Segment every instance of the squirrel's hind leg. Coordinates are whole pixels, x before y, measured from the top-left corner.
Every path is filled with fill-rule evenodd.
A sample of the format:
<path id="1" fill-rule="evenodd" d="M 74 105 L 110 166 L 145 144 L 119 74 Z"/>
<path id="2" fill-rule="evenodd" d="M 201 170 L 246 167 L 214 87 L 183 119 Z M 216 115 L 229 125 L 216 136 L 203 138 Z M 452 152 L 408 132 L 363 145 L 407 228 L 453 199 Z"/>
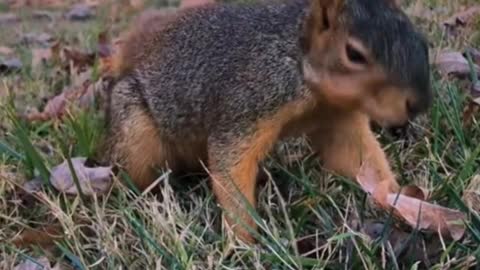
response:
<path id="1" fill-rule="evenodd" d="M 153 121 L 147 113 L 139 109 L 130 112 L 127 118 L 123 119 L 120 124 L 120 128 L 116 130 L 114 137 L 115 144 L 111 146 L 110 157 L 113 162 L 118 162 L 121 167 L 125 170 L 137 187 L 141 190 L 146 189 L 155 179 L 159 173 L 158 169 L 167 165 L 168 157 L 167 145 L 162 141 L 154 124 Z"/>
<path id="2" fill-rule="evenodd" d="M 134 80 L 127 77 L 118 82 L 113 89 L 109 101 L 110 103 L 107 109 L 108 129 L 105 148 L 108 161 L 113 165 L 118 165 L 125 170 L 137 187 L 142 190 L 148 187 L 155 179 L 159 173 L 158 168 L 167 165 L 168 161 L 176 158 L 169 153 L 168 144 L 162 139 L 159 133 L 158 128 L 138 93 L 137 84 Z"/>

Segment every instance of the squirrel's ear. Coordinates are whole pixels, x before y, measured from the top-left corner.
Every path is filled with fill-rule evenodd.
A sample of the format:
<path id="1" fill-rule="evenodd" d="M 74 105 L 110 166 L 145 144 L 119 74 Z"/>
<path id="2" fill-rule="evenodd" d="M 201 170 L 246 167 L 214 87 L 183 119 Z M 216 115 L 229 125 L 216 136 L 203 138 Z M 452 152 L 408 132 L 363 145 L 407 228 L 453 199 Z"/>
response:
<path id="1" fill-rule="evenodd" d="M 338 26 L 339 20 L 338 21 L 339 16 L 342 11 L 344 4 L 344 0 L 312 0 L 306 19 L 304 23 L 302 42 L 304 50 L 308 51 L 311 42 L 316 33 L 320 33 L 322 32 Z"/>
<path id="2" fill-rule="evenodd" d="M 312 0 L 310 11 L 309 20 L 312 20 L 313 25 L 319 29 L 316 30 L 322 31 L 330 29 L 328 28 L 336 27 L 338 20 L 340 14 L 344 5 L 344 0 Z"/>
<path id="3" fill-rule="evenodd" d="M 389 2 L 394 5 L 394 6 L 399 7 L 401 6 L 402 0 L 386 0 Z"/>

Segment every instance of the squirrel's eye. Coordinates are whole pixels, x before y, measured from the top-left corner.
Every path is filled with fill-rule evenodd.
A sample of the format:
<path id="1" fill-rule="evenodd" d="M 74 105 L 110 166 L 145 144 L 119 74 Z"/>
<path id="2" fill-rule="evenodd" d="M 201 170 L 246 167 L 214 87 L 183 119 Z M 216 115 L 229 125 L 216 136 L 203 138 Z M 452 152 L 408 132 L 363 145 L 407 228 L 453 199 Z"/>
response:
<path id="1" fill-rule="evenodd" d="M 346 50 L 348 58 L 350 61 L 356 64 L 366 64 L 367 62 L 367 61 L 363 54 L 352 46 L 353 45 L 347 44 Z"/>

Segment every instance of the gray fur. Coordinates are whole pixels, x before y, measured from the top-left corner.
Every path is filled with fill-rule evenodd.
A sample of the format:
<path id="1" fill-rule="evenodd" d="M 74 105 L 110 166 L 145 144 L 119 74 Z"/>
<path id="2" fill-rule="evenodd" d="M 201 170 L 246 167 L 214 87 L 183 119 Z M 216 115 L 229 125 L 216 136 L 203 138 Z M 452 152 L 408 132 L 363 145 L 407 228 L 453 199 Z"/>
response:
<path id="1" fill-rule="evenodd" d="M 161 39 L 163 44 L 151 53 L 151 57 L 135 68 L 113 91 L 111 105 L 112 115 L 125 113 L 125 108 L 133 104 L 147 110 L 157 124 L 162 137 L 186 140 L 203 133 L 208 138 L 213 134 L 220 137 L 238 137 L 240 133 L 247 134 L 258 120 L 276 112 L 285 104 L 291 101 L 310 97 L 311 93 L 305 85 L 302 70 L 303 55 L 301 42 L 302 28 L 310 4 L 309 0 L 286 0 L 254 4 L 219 4 L 186 11 L 164 29 Z M 386 4 L 385 0 L 347 0 L 347 8 L 343 19 L 349 25 L 351 33 L 361 40 L 375 52 L 377 61 L 385 66 L 399 84 L 406 84 L 421 92 L 429 86 L 428 57 L 425 53 L 425 44 L 401 11 Z"/>

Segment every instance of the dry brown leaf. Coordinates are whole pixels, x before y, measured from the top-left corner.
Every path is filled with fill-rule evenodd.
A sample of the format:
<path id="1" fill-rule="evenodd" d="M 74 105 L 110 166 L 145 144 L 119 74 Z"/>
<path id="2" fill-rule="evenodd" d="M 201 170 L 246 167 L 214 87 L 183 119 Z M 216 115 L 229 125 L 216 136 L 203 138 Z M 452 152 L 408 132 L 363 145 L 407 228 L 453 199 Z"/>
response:
<path id="1" fill-rule="evenodd" d="M 20 264 L 16 266 L 15 266 L 14 270 L 49 270 L 53 269 L 51 268 L 49 260 L 45 257 L 41 257 L 39 258 L 35 258 L 34 261 L 30 260 L 26 260 Z"/>
<path id="2" fill-rule="evenodd" d="M 477 101 L 476 102 L 474 98 L 473 100 L 469 101 L 463 112 L 462 123 L 463 121 L 463 127 L 465 128 L 470 128 L 473 122 L 473 118 L 480 112 L 480 100 Z"/>
<path id="3" fill-rule="evenodd" d="M 377 203 L 384 208 L 389 209 L 393 208 L 395 215 L 403 219 L 411 226 L 423 230 L 430 230 L 435 232 L 439 232 L 443 235 L 452 237 L 455 241 L 463 236 L 465 229 L 463 221 L 466 217 L 462 212 L 431 204 L 427 202 L 414 197 L 410 197 L 404 194 L 399 194 L 391 192 L 389 186 L 391 184 L 378 178 L 378 173 L 371 167 L 367 164 L 363 164 L 357 176 L 357 180 L 360 185 L 366 192 L 370 194 Z"/>
<path id="4" fill-rule="evenodd" d="M 41 190 L 43 185 L 43 181 L 41 178 L 37 177 L 33 179 L 24 183 L 23 185 L 23 189 L 27 194 L 31 194 L 37 192 Z"/>
<path id="5" fill-rule="evenodd" d="M 470 183 L 465 190 L 463 195 L 463 199 L 470 208 L 479 213 L 480 213 L 480 175 L 475 175 L 472 179 Z"/>
<path id="6" fill-rule="evenodd" d="M 71 159 L 72 164 L 80 185 L 83 194 L 88 195 L 100 194 L 106 192 L 111 185 L 112 167 L 87 167 L 84 162 L 88 159 L 81 157 Z M 78 191 L 73 179 L 72 173 L 66 160 L 63 163 L 57 166 L 52 169 L 50 181 L 55 188 L 61 192 L 73 195 L 77 195 Z"/>
<path id="7" fill-rule="evenodd" d="M 472 96 L 475 98 L 480 97 L 480 80 L 477 80 L 472 86 Z"/>
<path id="8" fill-rule="evenodd" d="M 12 58 L 2 61 L 0 61 L 0 74 L 3 74 L 18 71 L 23 67 L 22 62 L 17 58 Z"/>
<path id="9" fill-rule="evenodd" d="M 27 33 L 22 35 L 20 39 L 19 43 L 25 45 L 38 45 L 46 47 L 50 45 L 51 41 L 52 43 L 54 39 L 50 34 L 43 32 L 44 33 L 40 33 L 30 32 L 32 33 Z"/>
<path id="10" fill-rule="evenodd" d="M 45 257 L 40 257 L 38 258 L 28 259 L 16 266 L 15 266 L 14 270 L 59 270 L 66 269 L 62 267 L 60 263 L 58 263 L 53 267 L 51 267 L 49 260 Z"/>
<path id="11" fill-rule="evenodd" d="M 468 49 L 468 50 L 472 57 L 474 63 L 477 63 L 475 64 L 480 65 L 480 50 L 473 48 L 472 48 Z"/>
<path id="12" fill-rule="evenodd" d="M 63 236 L 63 229 L 61 225 L 57 224 L 50 224 L 38 229 L 32 229 L 28 228 L 23 230 L 19 235 L 12 239 L 12 244 L 18 247 L 26 247 L 32 245 L 37 245 L 43 247 L 47 247 L 53 245 L 55 240 L 60 240 Z"/>
<path id="13" fill-rule="evenodd" d="M 432 259 L 440 257 L 443 253 L 443 249 L 441 241 L 439 237 L 430 238 L 428 241 L 421 235 L 417 235 L 412 238 L 410 233 L 408 233 L 395 226 L 387 225 L 386 223 L 372 220 L 366 220 L 359 229 L 363 233 L 369 236 L 373 240 L 378 239 L 383 236 L 387 236 L 387 240 L 392 247 L 395 255 L 399 261 L 407 260 L 414 261 L 420 261 L 424 263 L 426 267 L 430 267 Z"/>
<path id="14" fill-rule="evenodd" d="M 460 12 L 456 13 L 452 16 L 443 22 L 444 25 L 449 27 L 464 26 L 468 24 L 472 19 L 480 15 L 480 5 L 475 5 L 477 6 L 472 6 Z"/>
<path id="15" fill-rule="evenodd" d="M 14 50 L 11 48 L 3 46 L 0 46 L 0 54 L 8 56 L 12 54 L 13 54 Z"/>
<path id="16" fill-rule="evenodd" d="M 216 1 L 212 0 L 182 0 L 180 4 L 180 8 L 189 8 L 203 5 L 208 4 L 214 3 Z"/>
<path id="17" fill-rule="evenodd" d="M 63 50 L 64 56 L 67 62 L 71 63 L 75 69 L 76 68 L 80 73 L 84 71 L 88 68 L 94 65 L 96 56 L 95 57 L 95 53 L 88 53 L 80 51 L 75 49 L 69 48 L 64 48 Z"/>
<path id="18" fill-rule="evenodd" d="M 420 200 L 427 200 L 429 195 L 428 189 L 427 191 L 426 189 L 413 185 L 408 185 L 410 186 L 406 186 L 401 189 L 401 194 L 411 197 L 416 198 Z"/>
<path id="19" fill-rule="evenodd" d="M 81 97 L 86 93 L 91 82 L 87 80 L 82 83 L 82 84 L 67 90 L 49 100 L 46 105 L 42 112 L 36 112 L 30 113 L 25 116 L 26 120 L 31 121 L 46 121 L 51 119 L 55 119 L 62 118 L 66 111 L 69 105 L 74 104 Z"/>
<path id="20" fill-rule="evenodd" d="M 462 53 L 458 52 L 440 52 L 434 62 L 434 63 L 441 73 L 444 75 L 467 76 L 470 75 L 470 67 L 467 59 L 463 55 Z M 474 68 L 480 73 L 480 69 L 478 65 L 475 65 Z"/>
<path id="21" fill-rule="evenodd" d="M 91 6 L 88 5 L 83 3 L 79 3 L 81 4 L 76 4 L 73 6 L 71 8 L 65 15 L 65 16 L 68 20 L 75 21 L 85 21 L 90 19 L 94 17 L 95 13 Z"/>
<path id="22" fill-rule="evenodd" d="M 21 19 L 16 14 L 10 13 L 3 13 L 5 14 L 0 14 L 0 25 L 5 24 L 10 24 L 19 22 Z"/>

